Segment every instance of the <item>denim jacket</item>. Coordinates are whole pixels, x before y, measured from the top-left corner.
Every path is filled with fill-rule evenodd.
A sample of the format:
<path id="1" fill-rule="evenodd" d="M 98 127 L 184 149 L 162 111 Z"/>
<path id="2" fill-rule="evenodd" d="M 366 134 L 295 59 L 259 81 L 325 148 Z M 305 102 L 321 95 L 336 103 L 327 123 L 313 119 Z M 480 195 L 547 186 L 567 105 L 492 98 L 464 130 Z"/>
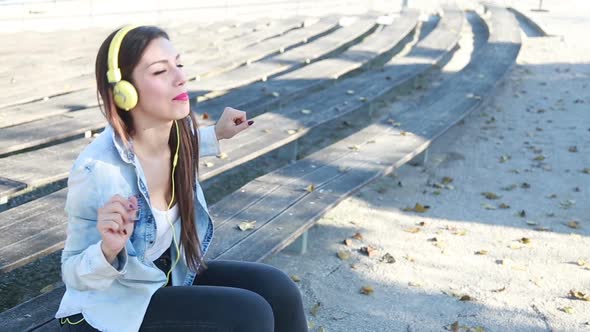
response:
<path id="1" fill-rule="evenodd" d="M 154 244 L 156 237 L 156 224 L 151 209 L 151 204 L 144 173 L 132 147 L 124 145 L 111 126 L 107 126 L 103 132 L 81 152 L 70 171 L 65 209 L 68 216 L 67 236 L 61 259 L 61 271 L 66 290 L 55 317 L 59 318 L 81 313 L 89 324 L 102 331 L 138 331 L 142 322 L 152 295 L 166 283 L 166 274 L 144 257 L 145 251 Z M 98 208 L 103 206 L 115 193 L 126 198 L 134 194 L 138 199 L 138 219 L 135 223 L 133 233 L 113 264 L 107 261 L 101 250 L 101 236 L 96 228 Z M 213 237 L 213 225 L 201 187 L 197 179 L 194 189 L 195 207 L 199 204 L 206 213 L 195 213 L 195 223 L 204 256 Z M 213 126 L 199 128 L 196 132 L 199 137 L 199 157 L 220 154 L 220 148 Z M 197 273 L 188 269 L 181 249 L 181 258 L 171 273 L 172 286 L 192 285 Z M 178 254 L 174 245 L 171 245 L 171 257 L 174 262 Z M 176 238 L 180 239 L 180 227 L 175 227 Z"/>

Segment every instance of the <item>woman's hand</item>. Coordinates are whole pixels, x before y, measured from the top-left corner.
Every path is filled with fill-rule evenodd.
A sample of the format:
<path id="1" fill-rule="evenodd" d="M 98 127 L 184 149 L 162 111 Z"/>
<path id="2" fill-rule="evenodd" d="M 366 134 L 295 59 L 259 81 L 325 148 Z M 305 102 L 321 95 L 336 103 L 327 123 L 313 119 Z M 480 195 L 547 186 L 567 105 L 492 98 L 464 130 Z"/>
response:
<path id="1" fill-rule="evenodd" d="M 248 121 L 246 117 L 246 112 L 235 109 L 230 107 L 226 107 L 223 113 L 220 118 L 217 122 L 215 126 L 215 132 L 218 140 L 231 138 L 254 123 L 252 120 Z"/>
<path id="2" fill-rule="evenodd" d="M 138 206 L 137 198 L 133 196 L 128 199 L 126 199 L 119 195 L 114 195 L 104 206 L 98 209 L 97 228 L 101 235 L 102 239 L 102 243 L 101 248 L 105 257 L 109 263 L 113 263 L 116 257 L 123 248 L 126 242 L 133 232 Z"/>

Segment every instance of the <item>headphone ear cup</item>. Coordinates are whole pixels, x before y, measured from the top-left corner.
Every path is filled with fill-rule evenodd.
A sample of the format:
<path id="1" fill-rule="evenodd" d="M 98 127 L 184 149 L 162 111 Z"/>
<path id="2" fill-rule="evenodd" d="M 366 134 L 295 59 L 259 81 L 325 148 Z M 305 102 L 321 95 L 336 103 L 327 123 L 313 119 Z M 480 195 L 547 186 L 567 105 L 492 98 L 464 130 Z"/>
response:
<path id="1" fill-rule="evenodd" d="M 132 84 L 125 80 L 121 80 L 114 85 L 113 90 L 113 96 L 115 104 L 126 111 L 128 111 L 136 106 L 138 101 L 138 95 L 136 90 Z"/>

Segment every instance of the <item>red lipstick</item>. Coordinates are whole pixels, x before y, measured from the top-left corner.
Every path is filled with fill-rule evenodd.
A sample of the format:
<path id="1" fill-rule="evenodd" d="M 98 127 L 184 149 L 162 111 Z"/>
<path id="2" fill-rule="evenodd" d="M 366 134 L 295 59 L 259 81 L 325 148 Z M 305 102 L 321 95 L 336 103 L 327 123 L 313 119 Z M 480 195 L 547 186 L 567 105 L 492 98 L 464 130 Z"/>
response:
<path id="1" fill-rule="evenodd" d="M 176 96 L 173 100 L 185 101 L 189 100 L 189 96 L 188 93 L 184 92 Z"/>

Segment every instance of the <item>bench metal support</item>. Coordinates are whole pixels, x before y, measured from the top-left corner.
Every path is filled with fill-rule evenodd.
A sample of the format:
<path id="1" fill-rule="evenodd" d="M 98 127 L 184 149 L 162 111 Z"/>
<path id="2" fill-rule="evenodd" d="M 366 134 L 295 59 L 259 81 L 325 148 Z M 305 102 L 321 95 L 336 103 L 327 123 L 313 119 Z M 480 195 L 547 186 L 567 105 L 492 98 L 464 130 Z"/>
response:
<path id="1" fill-rule="evenodd" d="M 410 163 L 411 165 L 416 166 L 424 166 L 428 161 L 428 153 L 429 149 L 427 148 L 419 154 L 414 157 Z"/>
<path id="2" fill-rule="evenodd" d="M 298 254 L 301 255 L 305 254 L 307 251 L 307 232 L 309 231 L 305 231 L 296 240 L 287 247 L 287 250 Z"/>
<path id="3" fill-rule="evenodd" d="M 298 140 L 296 140 L 282 147 L 278 150 L 278 158 L 282 160 L 287 160 L 285 161 L 293 162 L 297 160 L 298 150 Z"/>

